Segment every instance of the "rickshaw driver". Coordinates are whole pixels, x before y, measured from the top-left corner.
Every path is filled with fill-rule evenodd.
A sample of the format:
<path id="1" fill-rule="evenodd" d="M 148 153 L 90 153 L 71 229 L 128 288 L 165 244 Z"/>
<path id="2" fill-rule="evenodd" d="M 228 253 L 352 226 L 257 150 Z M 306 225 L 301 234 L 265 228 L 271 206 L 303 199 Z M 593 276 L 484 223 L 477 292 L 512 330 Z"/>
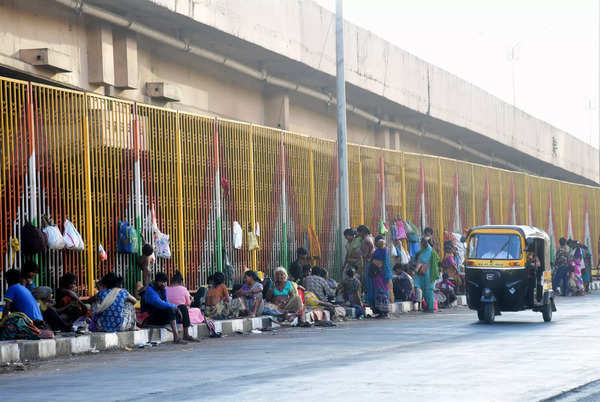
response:
<path id="1" fill-rule="evenodd" d="M 532 244 L 526 247 L 526 267 L 528 271 L 529 288 L 528 291 L 528 300 L 533 304 L 534 293 L 534 289 L 536 285 L 536 279 L 538 272 L 541 267 L 541 262 L 535 250 L 535 246 Z"/>

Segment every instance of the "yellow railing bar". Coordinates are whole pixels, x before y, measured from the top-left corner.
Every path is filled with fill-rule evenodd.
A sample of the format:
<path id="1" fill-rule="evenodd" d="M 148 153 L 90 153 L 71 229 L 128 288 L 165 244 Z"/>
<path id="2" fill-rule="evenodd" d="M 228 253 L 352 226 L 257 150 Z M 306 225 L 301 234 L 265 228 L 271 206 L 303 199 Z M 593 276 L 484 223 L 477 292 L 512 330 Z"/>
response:
<path id="1" fill-rule="evenodd" d="M 90 151 L 90 141 L 88 129 L 88 118 L 87 114 L 88 106 L 87 99 L 86 97 L 83 113 L 83 123 L 84 147 L 85 185 L 86 217 L 86 229 L 87 245 L 86 249 L 87 263 L 88 294 L 93 295 L 95 287 L 94 280 L 94 267 L 93 263 L 94 257 L 94 249 L 92 241 L 93 237 L 92 207 L 91 186 L 91 174 Z"/>
<path id="2" fill-rule="evenodd" d="M 249 164 L 249 189 L 248 189 L 250 208 L 250 217 L 251 227 L 254 234 L 256 234 L 256 215 L 255 196 L 254 191 L 255 187 L 254 156 L 254 138 L 254 126 L 252 126 L 248 136 Z M 257 250 L 255 249 L 251 251 L 251 266 L 253 270 L 258 270 L 257 255 Z"/>
<path id="3" fill-rule="evenodd" d="M 177 174 L 178 220 L 178 228 L 179 240 L 178 244 L 179 258 L 179 268 L 185 281 L 186 278 L 185 259 L 184 229 L 183 224 L 183 188 L 182 181 L 183 183 L 182 166 L 182 156 L 181 131 L 178 114 L 176 114 L 176 141 L 177 163 Z"/>

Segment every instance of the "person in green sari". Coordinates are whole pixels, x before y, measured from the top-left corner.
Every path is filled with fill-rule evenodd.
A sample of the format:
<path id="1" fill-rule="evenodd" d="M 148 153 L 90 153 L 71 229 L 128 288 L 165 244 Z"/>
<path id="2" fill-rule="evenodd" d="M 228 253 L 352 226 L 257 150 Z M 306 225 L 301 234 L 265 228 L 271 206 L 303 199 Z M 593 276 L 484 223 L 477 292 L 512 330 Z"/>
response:
<path id="1" fill-rule="evenodd" d="M 439 272 L 437 269 L 437 264 L 440 257 L 434 258 L 434 251 L 430 243 L 430 239 L 424 236 L 421 240 L 421 249 L 418 254 L 417 258 L 416 273 L 414 281 L 415 288 L 421 289 L 426 303 L 426 311 L 430 312 L 434 312 L 434 299 L 433 282 L 437 279 L 436 275 L 439 276 Z"/>

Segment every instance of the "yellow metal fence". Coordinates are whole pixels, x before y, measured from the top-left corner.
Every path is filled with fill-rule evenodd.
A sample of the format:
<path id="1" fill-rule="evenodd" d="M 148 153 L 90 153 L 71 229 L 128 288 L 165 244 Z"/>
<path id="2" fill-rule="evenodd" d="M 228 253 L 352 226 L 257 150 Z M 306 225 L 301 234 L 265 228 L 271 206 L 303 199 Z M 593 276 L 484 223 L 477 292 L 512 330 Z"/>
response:
<path id="1" fill-rule="evenodd" d="M 337 155 L 336 142 L 266 127 L 187 113 L 44 85 L 1 78 L 0 83 L 0 129 L 2 168 L 0 179 L 0 247 L 2 270 L 20 267 L 21 259 L 17 245 L 23 223 L 29 220 L 40 226 L 42 215 L 52 218 L 62 231 L 66 218 L 76 226 L 85 242 L 85 251 L 49 251 L 37 257 L 42 268 L 39 284 L 54 286 L 65 272 L 75 273 L 84 292 L 93 293 L 95 280 L 112 270 L 123 276 L 130 289 L 141 277 L 136 255 L 117 252 L 118 222 L 125 222 L 139 230 L 142 243 L 155 243 L 157 231 L 170 236 L 170 258 L 158 257 L 152 269 L 173 274 L 179 269 L 190 289 L 206 282 L 209 273 L 232 266 L 235 279 L 239 281 L 245 268 L 257 269 L 271 275 L 273 268 L 293 261 L 296 248 L 316 246 L 309 238 L 309 225 L 313 229 L 321 249 L 317 263 L 339 278 L 340 236 L 337 185 Z M 398 217 L 411 221 L 417 228 L 432 227 L 439 241 L 444 231 L 460 232 L 466 227 L 486 223 L 509 224 L 533 224 L 550 232 L 554 240 L 569 235 L 591 246 L 597 264 L 600 217 L 600 189 L 443 158 L 349 144 L 350 217 L 353 228 L 363 223 L 376 233 L 381 222 L 390 223 Z M 248 247 L 251 232 L 257 236 L 259 248 L 251 251 Z M 234 222 L 241 228 L 241 245 L 234 242 Z M 98 251 L 101 245 L 109 258 L 103 262 Z"/>

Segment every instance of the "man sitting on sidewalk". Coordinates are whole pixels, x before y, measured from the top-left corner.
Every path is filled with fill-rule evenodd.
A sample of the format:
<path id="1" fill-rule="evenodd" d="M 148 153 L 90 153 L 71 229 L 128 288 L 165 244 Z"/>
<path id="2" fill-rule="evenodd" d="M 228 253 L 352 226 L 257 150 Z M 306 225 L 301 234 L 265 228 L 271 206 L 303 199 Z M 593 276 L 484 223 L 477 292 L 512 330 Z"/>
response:
<path id="1" fill-rule="evenodd" d="M 307 275 L 303 281 L 304 288 L 308 291 L 313 292 L 318 298 L 320 302 L 329 302 L 329 298 L 335 298 L 335 292 L 329 285 L 326 279 L 321 276 L 321 267 L 307 267 L 309 268 L 305 271 Z"/>
<path id="2" fill-rule="evenodd" d="M 189 334 L 190 322 L 188 309 L 186 305 L 175 306 L 167 301 L 166 290 L 165 291 L 168 280 L 167 274 L 160 272 L 155 275 L 155 279 L 145 290 L 142 295 L 142 311 L 149 314 L 147 321 L 147 325 L 162 326 L 170 324 L 172 330 L 175 343 L 185 343 L 184 340 L 193 341 L 197 341 Z M 176 322 L 178 318 L 183 325 L 184 329 L 183 340 L 178 336 Z"/>
<path id="3" fill-rule="evenodd" d="M 44 320 L 38 304 L 31 292 L 21 283 L 21 272 L 18 270 L 12 269 L 5 272 L 5 277 L 8 287 L 5 294 L 5 303 L 4 314 L 7 315 L 12 312 L 22 313 L 32 320 L 36 325 L 41 324 Z"/>

